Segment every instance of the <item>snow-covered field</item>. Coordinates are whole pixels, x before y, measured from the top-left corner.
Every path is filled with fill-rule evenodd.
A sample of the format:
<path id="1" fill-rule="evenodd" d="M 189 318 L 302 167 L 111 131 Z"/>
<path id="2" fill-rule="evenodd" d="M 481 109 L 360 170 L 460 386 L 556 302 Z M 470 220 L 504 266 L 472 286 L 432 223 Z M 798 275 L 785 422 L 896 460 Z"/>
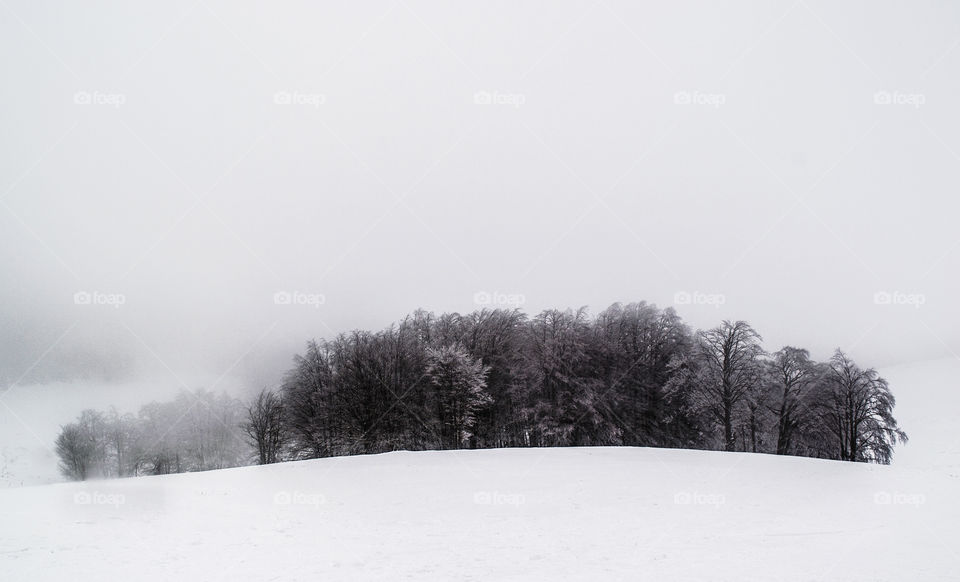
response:
<path id="1" fill-rule="evenodd" d="M 601 580 L 958 580 L 959 479 L 926 471 L 758 455 L 620 448 L 395 453 L 161 477 L 29 487 L 0 491 L 0 571 L 4 580 Z"/>
<path id="2" fill-rule="evenodd" d="M 748 454 L 625 448 L 540 449 L 406 453 L 330 459 L 184 475 L 0 489 L 0 579 L 13 581 L 134 579 L 139 580 L 840 580 L 960 580 L 960 466 L 957 454 L 957 395 L 945 382 L 956 373 L 956 360 L 884 370 L 899 397 L 898 416 L 913 438 L 889 467 Z"/>

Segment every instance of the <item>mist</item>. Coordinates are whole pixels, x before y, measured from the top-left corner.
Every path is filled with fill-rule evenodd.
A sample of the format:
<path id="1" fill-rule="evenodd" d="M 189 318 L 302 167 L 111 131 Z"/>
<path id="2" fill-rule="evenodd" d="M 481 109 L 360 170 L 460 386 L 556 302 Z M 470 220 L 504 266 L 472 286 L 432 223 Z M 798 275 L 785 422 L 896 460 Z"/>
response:
<path id="1" fill-rule="evenodd" d="M 2 577 L 35 580 L 127 578 L 133 563 L 141 580 L 600 579 L 654 579 L 903 580 L 955 578 L 960 466 L 960 328 L 960 235 L 956 226 L 960 191 L 960 3 L 781 0 L 341 1 L 173 0 L 161 3 L 0 0 L 0 561 Z"/>
<path id="2" fill-rule="evenodd" d="M 706 329 L 725 319 L 750 321 L 771 349 L 800 344 L 822 359 L 838 346 L 873 368 L 957 354 L 957 238 L 955 227 L 959 121 L 953 102 L 958 89 L 960 15 L 956 6 L 808 2 L 768 4 L 565 2 L 485 5 L 441 2 L 293 3 L 267 7 L 248 2 L 172 2 L 152 7 L 67 5 L 14 1 L 0 9 L 0 104 L 0 381 L 20 399 L 52 382 L 74 384 L 80 393 L 121 390 L 129 409 L 180 388 L 213 387 L 244 395 L 276 383 L 304 342 L 358 328 L 381 329 L 416 309 L 466 313 L 484 306 L 519 307 L 532 316 L 543 309 L 587 306 L 595 313 L 613 303 L 643 300 L 676 309 L 689 324 Z"/>

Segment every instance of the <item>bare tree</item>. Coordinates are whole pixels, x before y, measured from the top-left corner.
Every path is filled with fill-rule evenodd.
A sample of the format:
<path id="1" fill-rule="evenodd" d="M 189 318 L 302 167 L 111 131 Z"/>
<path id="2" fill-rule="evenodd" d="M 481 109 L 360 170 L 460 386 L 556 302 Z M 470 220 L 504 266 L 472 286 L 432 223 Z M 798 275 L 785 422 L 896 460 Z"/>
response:
<path id="1" fill-rule="evenodd" d="M 585 307 L 575 311 L 545 310 L 529 322 L 525 345 L 526 412 L 530 446 L 561 446 L 608 445 L 619 441 L 618 427 L 607 418 L 609 406 L 605 406 L 605 400 L 612 400 L 613 396 L 596 376 L 590 355 L 591 323 Z"/>
<path id="2" fill-rule="evenodd" d="M 816 365 L 810 360 L 808 350 L 787 346 L 773 354 L 773 358 L 768 364 L 774 400 L 770 408 L 777 420 L 777 437 L 776 454 L 781 455 L 792 454 L 795 436 L 802 428 L 810 413 L 807 403 L 808 392 L 817 377 Z"/>
<path id="3" fill-rule="evenodd" d="M 281 395 L 271 390 L 263 389 L 247 408 L 246 419 L 242 427 L 250 442 L 257 450 L 258 461 L 260 465 L 275 463 L 281 461 L 282 453 L 286 440 L 283 399 Z"/>
<path id="4" fill-rule="evenodd" d="M 295 356 L 293 368 L 285 375 L 282 388 L 286 416 L 285 421 L 288 428 L 292 453 L 299 458 L 317 458 L 334 454 L 334 436 L 338 431 L 334 414 L 334 392 L 330 345 L 312 340 L 307 343 L 306 354 Z"/>
<path id="5" fill-rule="evenodd" d="M 838 349 L 830 361 L 827 394 L 823 405 L 828 426 L 834 437 L 840 460 L 889 464 L 892 458 L 893 446 L 899 442 L 907 442 L 907 434 L 899 428 L 892 414 L 895 401 L 886 381 L 872 369 L 861 369 L 845 354 Z"/>
<path id="6" fill-rule="evenodd" d="M 760 358 L 764 353 L 760 345 L 761 337 L 750 325 L 743 321 L 734 322 L 725 321 L 718 327 L 698 333 L 699 354 L 704 366 L 699 384 L 706 398 L 707 409 L 723 428 L 724 450 L 735 451 L 736 437 L 733 431 L 735 409 L 748 392 L 761 380 Z"/>
<path id="7" fill-rule="evenodd" d="M 65 477 L 76 480 L 84 480 L 88 478 L 92 468 L 94 447 L 79 424 L 72 423 L 62 427 L 61 431 L 56 440 L 56 452 L 59 458 L 59 468 Z"/>
<path id="8" fill-rule="evenodd" d="M 112 458 L 115 464 L 115 476 L 123 477 L 132 471 L 131 449 L 134 438 L 134 418 L 130 413 L 122 415 L 112 406 L 106 416 L 106 437 Z"/>
<path id="9" fill-rule="evenodd" d="M 673 404 L 667 393 L 668 382 L 675 371 L 670 363 L 690 348 L 691 332 L 672 308 L 661 310 L 654 305 L 641 302 L 624 305 L 615 304 L 599 314 L 593 325 L 592 360 L 591 375 L 602 380 L 604 392 L 613 393 L 614 401 L 606 405 L 613 422 L 622 427 L 622 444 L 633 446 L 661 446 L 674 444 L 676 436 L 671 425 Z"/>

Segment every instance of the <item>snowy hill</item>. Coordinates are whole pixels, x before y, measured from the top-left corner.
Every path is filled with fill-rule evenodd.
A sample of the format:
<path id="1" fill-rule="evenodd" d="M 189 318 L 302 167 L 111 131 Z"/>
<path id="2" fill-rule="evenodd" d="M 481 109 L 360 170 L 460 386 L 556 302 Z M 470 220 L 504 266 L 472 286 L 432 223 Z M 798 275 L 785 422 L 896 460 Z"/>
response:
<path id="1" fill-rule="evenodd" d="M 331 459 L 183 475 L 0 489 L 0 579 L 14 581 L 133 579 L 144 580 L 735 580 L 957 580 L 960 563 L 960 443 L 957 417 L 960 395 L 949 380 L 960 375 L 960 361 L 952 359 L 884 369 L 898 398 L 897 417 L 912 438 L 909 445 L 899 448 L 890 467 L 747 454 L 624 448 L 540 449 L 407 453 Z M 44 408 L 23 398 L 16 402 L 18 414 L 39 434 L 55 434 L 55 426 L 33 425 Z M 7 447 L 9 468 L 27 470 L 25 452 Z"/>
<path id="2" fill-rule="evenodd" d="M 626 448 L 570 448 L 404 453 L 330 459 L 172 476 L 27 487 L 0 491 L 0 570 L 5 580 L 94 580 L 134 578 L 140 580 L 405 580 L 956 580 L 960 479 L 923 470 L 747 454 Z"/>

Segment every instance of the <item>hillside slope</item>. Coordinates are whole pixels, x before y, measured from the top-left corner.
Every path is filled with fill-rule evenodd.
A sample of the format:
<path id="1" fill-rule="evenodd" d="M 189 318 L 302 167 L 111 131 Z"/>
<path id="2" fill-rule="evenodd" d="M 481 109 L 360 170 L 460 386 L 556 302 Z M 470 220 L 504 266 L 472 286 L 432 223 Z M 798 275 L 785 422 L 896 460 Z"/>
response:
<path id="1" fill-rule="evenodd" d="M 0 571 L 4 580 L 430 580 L 956 580 L 960 480 L 931 471 L 746 454 L 627 448 L 572 448 L 404 453 L 329 459 L 181 475 L 0 490 Z"/>

